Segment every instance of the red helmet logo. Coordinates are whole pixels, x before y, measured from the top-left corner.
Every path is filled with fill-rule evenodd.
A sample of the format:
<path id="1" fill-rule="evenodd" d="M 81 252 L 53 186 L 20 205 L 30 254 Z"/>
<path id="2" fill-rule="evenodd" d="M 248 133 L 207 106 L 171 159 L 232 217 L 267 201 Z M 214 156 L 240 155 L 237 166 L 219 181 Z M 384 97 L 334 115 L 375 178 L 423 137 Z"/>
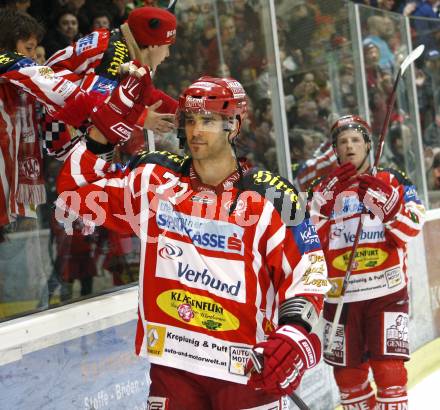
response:
<path id="1" fill-rule="evenodd" d="M 184 112 L 203 112 L 216 113 L 224 116 L 231 117 L 239 116 L 241 120 L 247 110 L 247 97 L 245 91 L 242 86 L 238 81 L 231 78 L 217 78 L 204 76 L 200 78 L 194 83 L 184 90 L 179 99 L 179 111 Z"/>

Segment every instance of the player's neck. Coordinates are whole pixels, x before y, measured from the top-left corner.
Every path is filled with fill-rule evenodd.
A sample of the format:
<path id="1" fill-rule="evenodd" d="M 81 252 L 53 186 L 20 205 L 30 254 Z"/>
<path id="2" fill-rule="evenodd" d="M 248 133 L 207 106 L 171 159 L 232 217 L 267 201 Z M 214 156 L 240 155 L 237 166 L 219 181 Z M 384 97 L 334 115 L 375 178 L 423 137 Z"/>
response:
<path id="1" fill-rule="evenodd" d="M 368 158 L 363 165 L 362 165 L 360 169 L 357 170 L 357 175 L 363 174 L 368 172 L 370 168 L 370 164 Z"/>
<path id="2" fill-rule="evenodd" d="M 201 160 L 197 160 L 193 159 L 193 165 L 195 170 L 199 176 L 202 182 L 207 185 L 216 186 L 226 179 L 230 175 L 236 170 L 236 159 L 232 156 L 225 156 L 221 158 Z"/>

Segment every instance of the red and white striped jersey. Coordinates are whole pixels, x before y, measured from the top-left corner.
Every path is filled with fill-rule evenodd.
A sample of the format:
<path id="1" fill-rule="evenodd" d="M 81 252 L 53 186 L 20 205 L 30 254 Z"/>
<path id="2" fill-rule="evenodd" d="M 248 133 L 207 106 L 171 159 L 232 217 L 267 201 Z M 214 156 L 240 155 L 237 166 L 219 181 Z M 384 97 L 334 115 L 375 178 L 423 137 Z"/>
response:
<path id="1" fill-rule="evenodd" d="M 37 112 L 34 97 L 18 89 L 13 85 L 6 82 L 0 84 L 0 223 L 1 227 L 15 220 L 17 216 L 37 217 L 36 206 L 46 201 L 46 196 L 43 178 L 43 170 L 41 154 L 41 147 L 37 122 Z"/>
<path id="2" fill-rule="evenodd" d="M 0 110 L 1 114 L 0 125 L 0 153 L 1 183 L 0 189 L 1 201 L 0 210 L 0 225 L 13 221 L 16 215 L 36 217 L 35 205 L 41 202 L 45 194 L 43 186 L 34 186 L 34 191 L 39 193 L 40 201 L 26 204 L 18 200 L 20 170 L 19 165 L 20 147 L 29 142 L 32 135 L 35 152 L 29 163 L 34 165 L 32 172 L 41 177 L 42 168 L 37 159 L 41 157 L 38 151 L 40 142 L 37 127 L 37 122 L 33 97 L 42 103 L 51 114 L 63 107 L 69 98 L 73 98 L 81 90 L 75 84 L 64 78 L 56 76 L 50 68 L 36 65 L 35 62 L 17 53 L 3 50 L 0 54 Z M 67 140 L 66 147 L 72 147 L 71 143 Z"/>
<path id="3" fill-rule="evenodd" d="M 80 90 L 74 83 L 63 77 L 55 75 L 51 68 L 44 66 L 39 66 L 32 60 L 14 52 L 6 51 L 0 52 L 0 81 L 7 82 L 16 86 L 23 91 L 33 96 L 44 105 L 49 113 L 53 114 L 58 110 L 65 105 L 66 100 L 75 96 Z"/>
<path id="4" fill-rule="evenodd" d="M 364 218 L 362 231 L 355 257 L 355 265 L 344 298 L 345 303 L 371 299 L 391 294 L 400 290 L 407 286 L 407 242 L 421 231 L 424 221 L 424 208 L 417 194 L 415 186 L 401 172 L 391 169 L 380 169 L 376 176 L 397 189 L 402 197 L 402 207 L 393 219 L 384 224 L 377 216 L 373 219 L 368 216 Z M 341 290 L 353 244 L 361 212 L 366 212 L 363 203 L 359 201 L 356 187 L 351 187 L 349 191 L 343 192 L 341 204 L 337 198 L 337 205 L 328 219 L 317 210 L 311 209 L 311 216 L 317 227 L 321 243 L 325 254 L 329 276 L 332 286 L 327 299 L 328 303 L 337 303 Z M 319 192 L 323 190 L 325 181 L 321 182 L 317 181 L 312 192 Z"/>
<path id="5" fill-rule="evenodd" d="M 155 152 L 141 155 L 133 159 L 126 169 L 111 171 L 110 165 L 93 155 L 81 142 L 75 149 L 60 172 L 57 187 L 61 194 L 58 203 L 68 205 L 71 214 L 65 217 L 65 224 L 71 224 L 70 216 L 79 214 L 85 219 L 123 233 L 135 232 L 141 238 L 138 321 L 136 339 L 136 353 L 148 357 L 151 362 L 225 380 L 246 383 L 245 368 L 251 347 L 273 330 L 278 318 L 278 307 L 287 300 L 300 294 L 311 301 L 319 314 L 325 292 L 329 289 L 324 258 L 314 226 L 304 217 L 305 209 L 298 201 L 297 193 L 288 181 L 268 171 L 248 169 L 239 184 L 234 173 L 214 190 L 200 190 L 200 184 L 194 184 L 195 173 L 191 171 L 191 159 L 166 152 Z"/>
<path id="6" fill-rule="evenodd" d="M 20 102 L 16 88 L 9 84 L 0 84 L 0 110 L 2 114 L 0 118 L 0 214 L 0 226 L 4 226 L 13 220 L 11 217 L 14 212 L 15 196 L 18 174 L 17 163 L 17 159 L 21 128 L 19 112 Z"/>

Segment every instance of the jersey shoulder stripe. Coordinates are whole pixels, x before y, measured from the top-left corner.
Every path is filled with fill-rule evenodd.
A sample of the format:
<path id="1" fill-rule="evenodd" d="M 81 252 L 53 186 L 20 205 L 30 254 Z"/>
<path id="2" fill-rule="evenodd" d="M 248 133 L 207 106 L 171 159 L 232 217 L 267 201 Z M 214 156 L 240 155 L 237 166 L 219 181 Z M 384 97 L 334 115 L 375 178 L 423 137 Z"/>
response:
<path id="1" fill-rule="evenodd" d="M 156 164 L 172 170 L 173 172 L 186 174 L 187 164 L 191 163 L 190 162 L 190 158 L 187 156 L 182 156 L 166 151 L 143 151 L 131 159 L 129 163 L 128 168 L 132 170 L 142 165 L 147 164 Z"/>
<path id="2" fill-rule="evenodd" d="M 246 191 L 253 191 L 258 193 L 273 204 L 274 207 L 278 212 L 285 224 L 289 226 L 293 224 L 297 211 L 306 209 L 302 201 L 298 195 L 298 192 L 294 186 L 286 179 L 270 171 L 257 169 L 253 168 L 244 175 L 242 182 L 243 189 Z"/>
<path id="3" fill-rule="evenodd" d="M 411 186 L 415 185 L 413 183 L 406 174 L 406 173 L 396 168 L 392 168 L 388 167 L 390 168 L 378 168 L 378 172 L 387 172 L 395 177 L 399 183 L 400 184 L 406 186 Z"/>
<path id="4" fill-rule="evenodd" d="M 308 200 L 311 200 L 313 196 L 313 191 L 315 191 L 320 184 L 324 181 L 324 177 L 322 176 L 318 177 L 316 177 L 316 178 L 312 180 L 308 188 L 307 187 L 307 192 Z"/>

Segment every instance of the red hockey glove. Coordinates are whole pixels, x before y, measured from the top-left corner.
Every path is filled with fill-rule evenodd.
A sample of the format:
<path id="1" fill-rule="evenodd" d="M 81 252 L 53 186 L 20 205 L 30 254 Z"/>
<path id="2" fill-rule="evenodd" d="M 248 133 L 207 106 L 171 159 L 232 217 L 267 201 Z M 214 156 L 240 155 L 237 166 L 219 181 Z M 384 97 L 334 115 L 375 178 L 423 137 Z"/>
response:
<path id="1" fill-rule="evenodd" d="M 398 189 L 390 185 L 378 178 L 368 175 L 358 175 L 359 187 L 358 191 L 360 200 L 364 203 L 365 207 L 384 222 L 387 222 L 395 216 L 402 206 L 402 197 L 400 194 Z"/>
<path id="2" fill-rule="evenodd" d="M 152 88 L 152 85 L 149 70 L 142 67 L 136 72 L 141 74 L 139 78 L 134 75 L 130 75 L 125 78 L 113 92 L 108 102 L 92 110 L 91 116 L 92 122 L 111 144 L 120 144 L 129 139 L 133 130 L 137 120 L 145 108 L 144 102 Z"/>
<path id="3" fill-rule="evenodd" d="M 327 201 L 321 205 L 320 212 L 325 216 L 329 217 L 334 207 L 336 198 L 340 193 L 344 191 L 354 182 L 352 177 L 356 175 L 356 168 L 352 163 L 348 162 L 338 167 L 330 173 L 330 175 L 326 178 L 322 184 L 323 186 L 322 194 L 322 198 Z"/>
<path id="4" fill-rule="evenodd" d="M 78 128 L 87 121 L 94 107 L 98 107 L 104 103 L 106 96 L 97 92 L 86 93 L 81 91 L 73 97 L 70 97 L 66 102 L 64 107 L 52 116 L 57 121 L 61 121 L 76 128 Z"/>
<path id="5" fill-rule="evenodd" d="M 305 370 L 312 368 L 319 362 L 321 355 L 321 344 L 317 335 L 312 333 L 308 334 L 304 329 L 298 326 L 284 325 L 270 335 L 267 341 L 259 343 L 253 347 L 255 351 L 263 350 L 263 360 L 261 373 L 257 373 L 254 369 L 251 374 L 248 385 L 256 389 L 262 389 L 268 393 L 281 396 L 286 394 L 290 395 L 299 385 Z M 247 366 L 248 371 L 254 367 L 251 360 Z"/>
<path id="6" fill-rule="evenodd" d="M 356 168 L 351 162 L 347 162 L 333 170 L 323 183 L 325 187 L 323 192 L 333 192 L 334 197 L 338 194 L 346 189 L 349 184 L 349 180 L 356 175 Z"/>

